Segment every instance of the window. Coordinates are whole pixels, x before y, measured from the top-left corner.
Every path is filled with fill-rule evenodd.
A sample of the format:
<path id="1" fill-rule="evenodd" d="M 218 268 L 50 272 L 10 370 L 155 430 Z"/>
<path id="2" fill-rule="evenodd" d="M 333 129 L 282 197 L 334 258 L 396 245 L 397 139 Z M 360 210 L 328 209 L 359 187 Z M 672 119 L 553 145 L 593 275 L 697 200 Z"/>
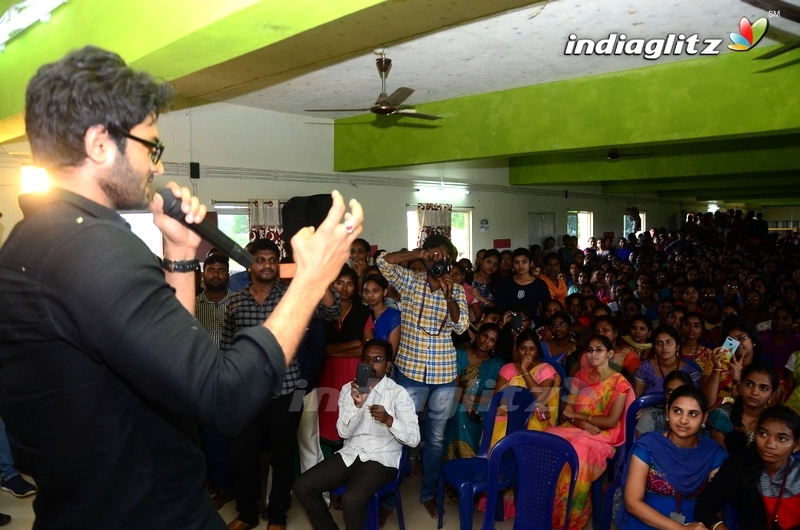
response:
<path id="1" fill-rule="evenodd" d="M 583 248 L 588 238 L 592 236 L 593 232 L 593 212 L 587 211 L 567 211 L 567 235 L 578 237 L 578 248 Z"/>
<path id="2" fill-rule="evenodd" d="M 457 259 L 470 258 L 472 251 L 472 211 L 468 209 L 461 209 L 453 208 L 451 216 L 451 240 L 458 252 Z M 407 211 L 407 248 L 412 249 L 417 248 L 417 242 L 419 234 L 418 214 L 416 209 Z"/>
<path id="3" fill-rule="evenodd" d="M 634 232 L 637 236 L 647 229 L 646 218 L 646 212 L 640 210 L 639 213 L 641 220 L 641 225 L 638 231 L 634 230 L 634 222 L 630 218 L 626 212 L 623 217 L 623 231 L 622 236 L 627 237 L 630 233 Z"/>
<path id="4" fill-rule="evenodd" d="M 163 257 L 163 242 L 162 235 L 160 231 L 153 222 L 153 215 L 149 212 L 127 212 L 120 214 L 131 227 L 133 233 L 143 240 L 150 250 L 159 257 Z"/>
<path id="5" fill-rule="evenodd" d="M 249 215 L 247 212 L 247 207 L 243 207 L 244 213 L 223 213 L 218 211 L 217 218 L 218 228 L 225 234 L 241 246 L 244 247 L 249 243 Z M 245 270 L 242 266 L 232 259 L 230 262 L 230 274 Z"/>

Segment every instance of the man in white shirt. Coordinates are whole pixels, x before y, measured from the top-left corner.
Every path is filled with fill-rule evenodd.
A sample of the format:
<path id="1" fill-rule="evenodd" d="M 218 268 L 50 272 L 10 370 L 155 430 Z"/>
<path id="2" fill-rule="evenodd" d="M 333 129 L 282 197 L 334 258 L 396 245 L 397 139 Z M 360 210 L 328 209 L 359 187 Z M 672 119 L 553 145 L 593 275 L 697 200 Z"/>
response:
<path id="1" fill-rule="evenodd" d="M 367 502 L 378 490 L 396 477 L 403 445 L 416 446 L 420 440 L 418 421 L 413 401 L 407 391 L 386 376 L 392 366 L 392 345 L 384 340 L 369 340 L 362 348 L 362 362 L 373 366 L 368 393 L 360 393 L 355 380 L 343 386 L 340 393 L 337 429 L 344 442 L 344 447 L 338 452 L 301 475 L 294 483 L 293 491 L 305 510 L 315 530 L 338 530 L 322 494 L 345 484 L 346 490 L 341 500 L 348 530 L 363 530 L 367 515 Z"/>

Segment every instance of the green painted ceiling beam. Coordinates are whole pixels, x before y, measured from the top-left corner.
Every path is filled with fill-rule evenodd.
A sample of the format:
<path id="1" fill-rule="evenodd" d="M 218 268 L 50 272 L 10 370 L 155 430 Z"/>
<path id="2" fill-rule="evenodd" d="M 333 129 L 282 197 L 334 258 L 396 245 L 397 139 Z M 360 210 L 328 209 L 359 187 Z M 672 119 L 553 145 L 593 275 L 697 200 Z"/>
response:
<path id="1" fill-rule="evenodd" d="M 659 146 L 800 132 L 800 105 L 793 104 L 800 81 L 800 67 L 778 67 L 800 60 L 800 48 L 768 60 L 755 60 L 778 46 L 741 53 L 733 53 L 637 69 L 446 100 L 417 106 L 418 111 L 446 116 L 432 123 L 402 118 L 387 120 L 377 116 L 365 115 L 335 121 L 334 169 L 342 172 L 493 157 L 522 157 L 510 161 L 511 184 L 538 184 L 565 178 L 561 170 L 576 154 L 604 152 L 611 147 L 632 148 L 645 152 Z M 655 157 L 637 165 L 627 159 L 603 172 L 604 179 L 672 176 Z M 592 181 L 597 164 L 574 166 L 570 181 Z M 558 154 L 559 164 L 541 178 L 540 160 L 531 154 Z M 698 163 L 684 161 L 685 175 L 692 175 L 695 164 L 714 164 L 703 159 Z M 718 173 L 731 173 L 732 166 L 720 159 Z M 636 165 L 635 171 L 621 170 Z"/>
<path id="2" fill-rule="evenodd" d="M 613 181 L 638 181 L 651 178 L 688 177 L 703 177 L 744 173 L 800 170 L 800 146 L 767 148 L 733 152 L 725 151 L 667 156 L 659 156 L 608 160 L 605 156 L 594 158 L 575 159 L 571 162 L 562 162 L 519 165 L 518 159 L 510 159 L 509 164 L 509 179 L 511 184 L 528 184 L 601 183 Z"/>
<path id="3" fill-rule="evenodd" d="M 697 200 L 726 200 L 746 198 L 776 198 L 796 196 L 800 198 L 800 192 L 795 192 L 791 189 L 784 186 L 760 186 L 756 184 L 752 185 L 748 188 L 735 188 L 721 187 L 718 183 L 702 190 L 682 190 L 658 192 L 659 198 L 674 198 L 697 197 Z"/>
<path id="4" fill-rule="evenodd" d="M 701 177 L 677 178 L 615 182 L 604 183 L 601 190 L 605 193 L 621 193 L 666 192 L 671 191 L 682 192 L 687 195 L 710 188 L 717 188 L 721 184 L 729 188 L 738 188 L 751 189 L 755 187 L 785 187 L 794 186 L 800 183 L 800 169 L 786 172 L 758 172 L 746 175 L 741 174 L 729 175 L 706 175 Z"/>
<path id="5" fill-rule="evenodd" d="M 766 206 L 800 206 L 800 198 L 779 198 L 777 199 L 749 199 L 743 202 L 748 206 L 748 209 L 754 209 Z"/>
<path id="6" fill-rule="evenodd" d="M 383 0 L 341 0 L 331 1 L 309 0 L 227 0 L 223 1 L 197 0 L 73 0 L 57 9 L 49 23 L 36 25 L 8 43 L 5 53 L 0 53 L 0 71 L 3 75 L 0 85 L 0 142 L 21 136 L 25 87 L 40 65 L 60 59 L 67 51 L 90 44 L 115 51 L 136 68 L 145 69 L 159 77 L 171 80 L 226 61 L 347 16 L 374 5 L 381 4 Z"/>

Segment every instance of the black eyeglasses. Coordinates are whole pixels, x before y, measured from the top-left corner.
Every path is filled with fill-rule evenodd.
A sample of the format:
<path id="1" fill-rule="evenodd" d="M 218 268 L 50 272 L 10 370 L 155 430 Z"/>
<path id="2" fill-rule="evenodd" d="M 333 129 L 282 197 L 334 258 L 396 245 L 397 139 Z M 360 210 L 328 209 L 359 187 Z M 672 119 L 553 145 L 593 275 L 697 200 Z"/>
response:
<path id="1" fill-rule="evenodd" d="M 151 160 L 154 166 L 158 164 L 165 149 L 165 143 L 162 141 L 154 142 L 129 134 L 115 126 L 109 126 L 108 129 L 114 131 L 122 136 L 140 143 L 151 149 Z"/>

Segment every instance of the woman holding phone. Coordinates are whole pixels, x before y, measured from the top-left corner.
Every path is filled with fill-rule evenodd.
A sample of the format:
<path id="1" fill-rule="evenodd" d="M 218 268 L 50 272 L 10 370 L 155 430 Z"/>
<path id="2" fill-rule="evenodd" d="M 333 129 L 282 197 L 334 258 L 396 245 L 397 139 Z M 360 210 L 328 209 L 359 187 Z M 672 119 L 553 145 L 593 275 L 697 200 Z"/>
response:
<path id="1" fill-rule="evenodd" d="M 713 408 L 725 402 L 733 402 L 738 393 L 738 386 L 741 381 L 742 370 L 757 360 L 769 362 L 760 352 L 759 338 L 755 328 L 752 324 L 738 317 L 732 317 L 725 320 L 722 327 L 723 342 L 726 338 L 734 339 L 735 350 L 731 353 L 726 354 L 722 347 L 715 349 L 712 353 L 711 362 L 706 363 L 703 371 L 702 388 Z M 775 403 L 782 403 L 782 392 L 780 388 L 774 399 Z"/>

